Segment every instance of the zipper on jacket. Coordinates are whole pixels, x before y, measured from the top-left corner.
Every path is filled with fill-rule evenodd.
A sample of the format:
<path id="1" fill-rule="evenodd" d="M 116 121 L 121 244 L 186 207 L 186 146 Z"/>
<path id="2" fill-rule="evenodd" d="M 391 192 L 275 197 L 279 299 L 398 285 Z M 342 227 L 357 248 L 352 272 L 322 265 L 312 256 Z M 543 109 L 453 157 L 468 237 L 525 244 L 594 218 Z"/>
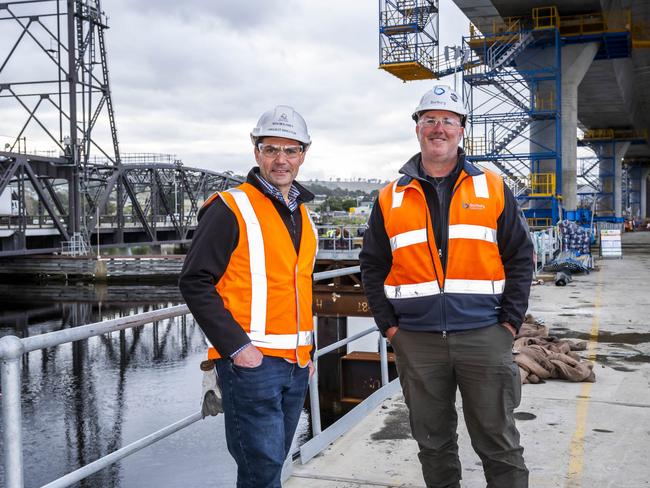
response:
<path id="1" fill-rule="evenodd" d="M 452 204 L 453 198 L 457 190 L 466 178 L 470 178 L 470 175 L 465 174 L 460 181 L 457 182 L 452 190 L 447 211 L 447 216 L 446 223 L 447 221 L 447 226 L 445 238 L 445 242 L 446 252 L 444 258 L 443 269 L 446 276 L 446 269 L 448 261 L 449 249 L 449 230 L 448 232 L 449 226 L 449 216 Z"/>
<path id="2" fill-rule="evenodd" d="M 297 243 L 299 238 L 298 238 L 297 234 L 296 223 L 293 212 L 290 212 L 291 230 L 291 234 L 292 242 L 294 246 L 295 249 L 296 247 L 296 254 L 298 254 L 298 250 L 296 245 L 296 241 Z M 298 210 L 299 212 L 299 207 Z"/>
<path id="3" fill-rule="evenodd" d="M 435 260 L 433 254 L 431 244 L 429 241 L 428 233 L 428 229 L 430 221 L 429 219 L 430 215 L 428 205 L 426 205 L 426 196 L 422 195 L 425 201 L 425 208 L 427 209 L 426 216 L 426 220 L 425 224 L 427 229 L 427 248 L 428 248 L 434 272 L 440 291 L 441 299 L 444 304 L 444 290 L 440 285 L 440 281 L 435 264 Z M 443 329 L 446 329 L 446 322 L 444 314 L 441 307 L 440 323 L 443 324 Z M 437 249 L 440 256 L 441 249 Z M 431 222 L 432 231 L 433 230 L 433 226 Z"/>
<path id="4" fill-rule="evenodd" d="M 442 268 L 446 279 L 449 250 L 449 236 L 450 214 L 453 198 L 457 190 L 466 178 L 470 176 L 466 174 L 462 179 L 455 184 L 452 190 L 449 200 L 449 204 L 447 207 L 447 215 L 445 220 L 447 227 L 444 231 L 445 235 L 444 241 L 446 252 L 444 256 L 444 263 L 442 257 L 442 246 L 439 250 Z M 447 336 L 446 306 L 446 299 L 444 290 L 444 286 L 441 292 L 441 314 L 443 318 L 443 339 L 446 340 Z"/>

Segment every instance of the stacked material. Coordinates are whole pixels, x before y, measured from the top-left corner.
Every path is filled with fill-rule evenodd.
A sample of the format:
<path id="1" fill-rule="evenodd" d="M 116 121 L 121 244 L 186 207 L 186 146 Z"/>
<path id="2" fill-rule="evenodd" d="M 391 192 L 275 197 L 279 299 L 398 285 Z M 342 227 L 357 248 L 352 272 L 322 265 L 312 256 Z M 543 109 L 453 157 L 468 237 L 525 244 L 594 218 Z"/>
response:
<path id="1" fill-rule="evenodd" d="M 549 336 L 548 328 L 536 321 L 529 313 L 515 340 L 513 348 L 515 352 L 514 359 L 520 369 L 522 383 L 539 383 L 547 379 L 562 379 L 574 382 L 595 382 L 595 375 L 593 371 L 593 363 L 582 359 L 575 351 L 584 351 L 587 345 L 587 341 L 575 341 Z"/>
<path id="2" fill-rule="evenodd" d="M 560 230 L 562 242 L 562 251 L 575 251 L 578 255 L 583 254 L 590 254 L 590 237 L 589 230 L 576 224 L 574 221 L 564 220 L 557 223 Z"/>

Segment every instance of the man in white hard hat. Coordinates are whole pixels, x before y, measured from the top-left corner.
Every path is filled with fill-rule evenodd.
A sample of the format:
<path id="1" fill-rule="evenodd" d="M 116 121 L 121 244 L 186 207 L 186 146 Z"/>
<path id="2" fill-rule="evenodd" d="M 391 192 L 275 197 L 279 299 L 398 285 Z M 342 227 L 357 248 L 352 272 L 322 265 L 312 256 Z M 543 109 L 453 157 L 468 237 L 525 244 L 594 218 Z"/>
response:
<path id="1" fill-rule="evenodd" d="M 460 146 L 467 114 L 459 95 L 448 86 L 437 85 L 423 96 L 413 115 L 420 151 L 401 168 L 402 176 L 382 190 L 369 218 L 360 259 L 364 289 L 377 325 L 392 345 L 409 414 L 412 433 L 420 448 L 419 457 L 427 488 L 459 488 L 462 474 L 458 453 L 457 432 L 456 391 L 460 390 L 464 416 L 474 449 L 482 460 L 488 488 L 524 488 L 528 486 L 528 471 L 525 465 L 513 414 L 520 401 L 521 390 L 519 370 L 512 357 L 513 340 L 526 312 L 533 270 L 531 242 L 515 198 L 499 176 L 468 163 Z"/>
<path id="2" fill-rule="evenodd" d="M 228 449 L 238 465 L 237 486 L 241 488 L 280 488 L 282 466 L 289 452 L 306 394 L 309 376 L 313 370 L 311 355 L 313 340 L 312 302 L 312 273 L 317 247 L 317 235 L 304 203 L 313 199 L 313 195 L 295 180 L 311 142 L 305 121 L 292 107 L 280 105 L 264 113 L 251 133 L 257 166 L 249 172 L 246 182 L 236 188 L 215 194 L 205 202 L 198 214 L 199 223 L 180 278 L 180 289 L 195 319 L 212 345 L 208 355 L 215 363 L 222 395 Z"/>

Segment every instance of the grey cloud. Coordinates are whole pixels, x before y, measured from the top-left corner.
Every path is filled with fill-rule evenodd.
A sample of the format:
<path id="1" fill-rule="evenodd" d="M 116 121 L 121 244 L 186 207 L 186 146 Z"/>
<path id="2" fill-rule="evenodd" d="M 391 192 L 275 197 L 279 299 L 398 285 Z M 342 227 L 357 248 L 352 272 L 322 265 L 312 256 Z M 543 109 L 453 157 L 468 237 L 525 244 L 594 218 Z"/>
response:
<path id="1" fill-rule="evenodd" d="M 368 172 L 392 172 L 396 162 L 418 150 L 409 113 L 429 84 L 422 82 L 405 84 L 377 68 L 377 2 L 338 0 L 310 2 L 299 0 L 239 1 L 115 0 L 102 3 L 110 19 L 106 36 L 113 98 L 122 150 L 176 153 L 187 165 L 198 165 L 213 169 L 245 172 L 252 163 L 248 134 L 261 112 L 279 103 L 292 104 L 306 118 L 315 141 L 306 172 L 332 176 L 363 175 Z M 6 131 L 0 119 L 0 134 Z M 1 43 L 0 54 L 7 44 Z"/>
<path id="2" fill-rule="evenodd" d="M 175 0 L 123 0 L 112 5 L 104 4 L 104 8 L 111 8 L 111 10 L 124 9 L 138 16 L 142 16 L 146 18 L 155 17 L 173 17 L 183 22 L 192 24 L 213 19 L 218 19 L 223 21 L 233 28 L 241 31 L 245 31 L 262 26 L 277 17 L 284 15 L 290 10 L 292 2 L 284 0 L 264 0 L 263 4 L 254 0 L 185 0 L 181 1 Z"/>

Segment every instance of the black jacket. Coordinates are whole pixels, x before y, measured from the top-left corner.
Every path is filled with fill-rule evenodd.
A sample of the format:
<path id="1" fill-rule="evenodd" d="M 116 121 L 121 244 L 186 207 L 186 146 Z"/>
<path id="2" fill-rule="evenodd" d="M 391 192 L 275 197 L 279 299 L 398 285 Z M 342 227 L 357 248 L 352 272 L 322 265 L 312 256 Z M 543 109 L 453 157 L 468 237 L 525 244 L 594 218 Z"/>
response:
<path id="1" fill-rule="evenodd" d="M 504 186 L 504 209 L 497 222 L 497 241 L 506 276 L 505 288 L 501 298 L 501 307 L 498 317 L 499 322 L 508 322 L 519 330 L 527 308 L 533 272 L 533 247 L 527 227 L 515 198 L 509 188 Z M 386 233 L 383 216 L 377 200 L 370 216 L 360 255 L 361 275 L 366 296 L 378 327 L 384 333 L 389 327 L 399 325 L 399 321 L 391 304 L 385 296 L 383 285 L 392 265 L 392 254 L 389 239 Z M 404 175 L 399 184 L 406 184 L 412 179 L 419 180 L 424 191 L 431 218 L 436 242 L 440 247 L 439 251 L 444 268 L 447 261 L 448 227 L 448 213 L 455 183 L 462 167 L 470 175 L 481 171 L 465 160 L 465 153 L 459 148 L 457 166 L 448 177 L 439 183 L 441 187 L 437 189 L 433 179 L 425 175 L 421 168 L 421 154 L 414 155 L 399 171 Z M 439 196 L 443 197 L 443 201 L 439 201 Z"/>
<path id="2" fill-rule="evenodd" d="M 227 310 L 221 297 L 216 291 L 215 286 L 226 270 L 232 253 L 238 244 L 239 236 L 238 224 L 235 215 L 220 198 L 216 198 L 207 206 L 202 207 L 198 214 L 199 223 L 193 237 L 191 247 L 185 259 L 179 282 L 179 288 L 192 314 L 210 342 L 223 357 L 228 357 L 250 341 L 248 335 Z M 273 203 L 292 238 L 296 251 L 298 251 L 302 229 L 302 217 L 299 207 L 292 213 L 285 204 L 266 192 L 255 175 L 259 173 L 259 168 L 255 167 L 248 173 L 247 182 L 265 194 Z M 314 195 L 302 186 L 294 182 L 299 191 L 298 202 L 302 204 L 313 199 Z"/>

